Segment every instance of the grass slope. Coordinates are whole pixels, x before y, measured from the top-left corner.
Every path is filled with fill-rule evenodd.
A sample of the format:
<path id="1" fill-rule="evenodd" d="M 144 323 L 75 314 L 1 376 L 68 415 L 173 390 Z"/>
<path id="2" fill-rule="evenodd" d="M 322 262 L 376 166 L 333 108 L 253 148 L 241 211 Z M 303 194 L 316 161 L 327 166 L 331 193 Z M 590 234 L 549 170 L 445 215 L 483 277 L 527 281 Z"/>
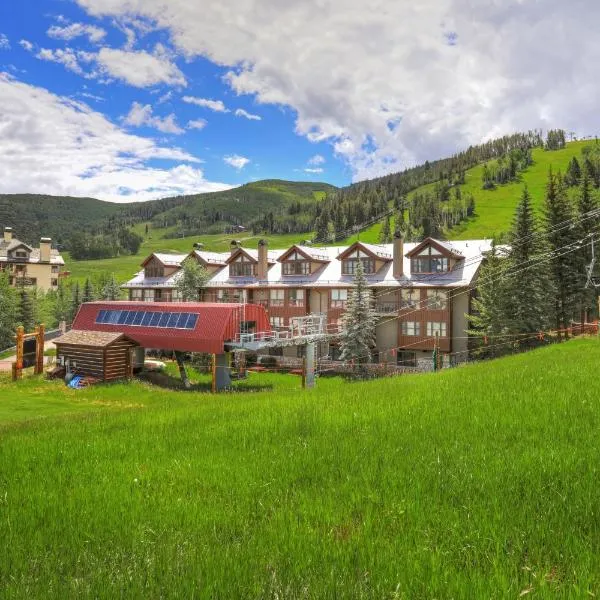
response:
<path id="1" fill-rule="evenodd" d="M 595 375 L 600 355 L 599 340 L 585 339 L 519 356 L 443 372 L 358 384 L 322 379 L 315 390 L 301 394 L 289 377 L 254 375 L 275 389 L 220 397 L 162 391 L 139 383 L 115 385 L 76 392 L 39 380 L 0 384 L 0 563 L 2 598 L 132 597 L 223 598 L 514 598 L 531 592 L 533 597 L 594 597 L 600 590 L 600 496 L 598 490 L 600 391 Z"/>

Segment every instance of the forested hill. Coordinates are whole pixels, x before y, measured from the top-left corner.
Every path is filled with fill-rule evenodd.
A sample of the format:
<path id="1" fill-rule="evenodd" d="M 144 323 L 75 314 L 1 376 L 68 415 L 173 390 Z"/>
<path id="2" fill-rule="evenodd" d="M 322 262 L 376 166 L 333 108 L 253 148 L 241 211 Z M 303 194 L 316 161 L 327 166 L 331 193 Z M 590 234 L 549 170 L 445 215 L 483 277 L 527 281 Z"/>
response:
<path id="1" fill-rule="evenodd" d="M 117 229 L 148 221 L 157 227 L 171 227 L 173 235 L 195 234 L 212 230 L 222 232 L 224 228 L 237 224 L 252 228 L 265 219 L 270 223 L 295 223 L 298 231 L 310 230 L 315 219 L 317 204 L 329 193 L 335 191 L 335 187 L 325 183 L 294 182 L 279 180 L 267 180 L 250 183 L 227 191 L 175 197 L 154 201 L 116 204 L 91 198 L 82 198 L 27 194 L 0 194 L 0 228 L 12 226 L 20 240 L 31 243 L 37 242 L 40 236 L 50 236 L 61 246 L 68 247 L 71 239 L 76 233 L 111 234 Z"/>

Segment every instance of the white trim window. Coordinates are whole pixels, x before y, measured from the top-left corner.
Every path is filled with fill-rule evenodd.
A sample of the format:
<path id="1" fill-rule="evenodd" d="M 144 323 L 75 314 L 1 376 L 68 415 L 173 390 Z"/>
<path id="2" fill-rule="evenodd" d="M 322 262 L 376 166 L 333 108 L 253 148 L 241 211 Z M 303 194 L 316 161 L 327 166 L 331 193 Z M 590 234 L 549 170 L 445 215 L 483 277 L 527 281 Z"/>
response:
<path id="1" fill-rule="evenodd" d="M 146 302 L 154 302 L 155 298 L 155 290 L 150 288 L 151 289 L 144 289 L 143 292 L 143 301 Z"/>
<path id="2" fill-rule="evenodd" d="M 331 300 L 330 304 L 331 308 L 345 308 L 347 303 L 348 297 L 348 289 L 331 289 Z"/>
<path id="3" fill-rule="evenodd" d="M 400 301 L 401 308 L 417 308 L 420 301 L 420 290 L 413 288 L 405 288 L 400 290 Z"/>
<path id="4" fill-rule="evenodd" d="M 141 289 L 130 289 L 130 300 L 133 301 L 143 301 L 143 290 Z"/>
<path id="5" fill-rule="evenodd" d="M 412 321 L 401 321 L 401 331 L 402 335 L 409 336 L 420 336 L 421 332 L 421 323 Z"/>
<path id="6" fill-rule="evenodd" d="M 290 289 L 288 293 L 289 295 L 289 305 L 296 307 L 304 307 L 305 303 L 305 294 L 304 289 Z"/>
<path id="7" fill-rule="evenodd" d="M 443 290 L 435 289 L 427 289 L 427 306 L 429 310 L 446 310 L 448 306 L 448 292 Z"/>
<path id="8" fill-rule="evenodd" d="M 375 259 L 361 250 L 357 249 L 343 259 L 342 264 L 342 273 L 346 275 L 355 275 L 359 262 L 362 262 L 363 268 L 365 274 L 371 274 L 375 272 Z"/>
<path id="9" fill-rule="evenodd" d="M 271 315 L 270 320 L 271 327 L 276 328 L 281 328 L 285 327 L 285 322 L 284 317 L 278 316 L 272 316 Z"/>
<path id="10" fill-rule="evenodd" d="M 270 306 L 277 307 L 284 306 L 285 298 L 285 289 L 270 289 Z"/>
<path id="11" fill-rule="evenodd" d="M 230 277 L 251 277 L 256 276 L 256 263 L 245 255 L 241 253 L 229 266 Z"/>
<path id="12" fill-rule="evenodd" d="M 430 337 L 436 337 L 437 334 L 441 337 L 447 337 L 447 322 L 427 322 L 426 326 L 427 336 Z"/>

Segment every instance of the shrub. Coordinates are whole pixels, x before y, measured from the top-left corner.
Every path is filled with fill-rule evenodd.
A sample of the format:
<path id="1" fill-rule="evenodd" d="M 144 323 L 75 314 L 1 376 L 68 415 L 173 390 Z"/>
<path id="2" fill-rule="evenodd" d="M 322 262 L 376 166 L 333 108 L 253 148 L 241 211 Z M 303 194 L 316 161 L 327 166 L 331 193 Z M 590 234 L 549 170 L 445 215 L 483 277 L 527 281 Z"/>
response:
<path id="1" fill-rule="evenodd" d="M 274 356 L 267 355 L 269 356 L 262 356 L 260 360 L 260 363 L 262 366 L 270 368 L 277 367 L 278 363 L 277 358 Z"/>

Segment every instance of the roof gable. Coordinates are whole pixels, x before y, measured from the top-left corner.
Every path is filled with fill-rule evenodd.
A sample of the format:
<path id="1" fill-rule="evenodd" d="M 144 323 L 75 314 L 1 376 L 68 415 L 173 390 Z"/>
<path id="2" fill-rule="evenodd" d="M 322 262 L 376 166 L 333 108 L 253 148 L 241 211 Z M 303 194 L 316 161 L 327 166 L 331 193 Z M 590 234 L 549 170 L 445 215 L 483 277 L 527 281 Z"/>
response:
<path id="1" fill-rule="evenodd" d="M 388 252 L 386 248 L 374 245 L 356 241 L 337 256 L 337 260 L 343 260 L 349 256 L 353 252 L 357 250 L 361 250 L 374 259 L 381 260 L 388 262 L 393 260 L 393 256 Z"/>
<path id="2" fill-rule="evenodd" d="M 323 252 L 319 253 L 317 249 L 308 248 L 304 246 L 294 245 L 286 251 L 276 260 L 279 262 L 283 262 L 287 260 L 294 252 L 301 254 L 305 259 L 314 262 L 330 262 L 330 258 Z"/>
<path id="3" fill-rule="evenodd" d="M 430 246 L 436 249 L 443 257 L 455 258 L 459 259 L 465 257 L 448 243 L 442 242 L 433 238 L 429 237 L 425 239 L 409 252 L 406 255 L 409 259 L 421 253 L 426 248 Z"/>

